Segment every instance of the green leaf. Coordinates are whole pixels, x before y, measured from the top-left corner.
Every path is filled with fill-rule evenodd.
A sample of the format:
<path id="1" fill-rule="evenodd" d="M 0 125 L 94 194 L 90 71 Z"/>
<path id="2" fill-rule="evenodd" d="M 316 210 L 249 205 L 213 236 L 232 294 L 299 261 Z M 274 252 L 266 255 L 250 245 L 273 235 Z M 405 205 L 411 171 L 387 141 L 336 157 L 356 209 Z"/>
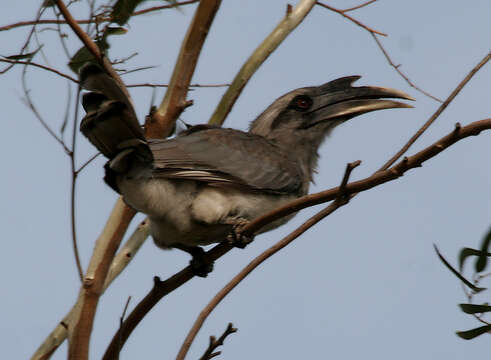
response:
<path id="1" fill-rule="evenodd" d="M 481 272 L 486 268 L 487 262 L 487 257 L 489 256 L 488 251 L 489 246 L 491 242 L 491 227 L 490 229 L 484 238 L 482 243 L 481 246 L 481 253 L 478 259 L 475 264 L 475 268 L 476 272 Z"/>
<path id="2" fill-rule="evenodd" d="M 463 312 L 468 314 L 472 314 L 490 312 L 491 310 L 491 306 L 486 304 L 481 305 L 473 304 L 459 304 L 460 307 Z"/>
<path id="3" fill-rule="evenodd" d="M 147 0 L 118 0 L 114 6 L 111 15 L 113 21 L 120 25 L 124 25 L 129 19 L 137 6 Z"/>
<path id="4" fill-rule="evenodd" d="M 491 325 L 487 325 L 465 331 L 457 331 L 456 334 L 463 339 L 468 340 L 470 340 L 490 331 L 491 331 Z"/>
<path id="5" fill-rule="evenodd" d="M 481 291 L 486 290 L 486 288 L 483 288 L 477 287 L 469 281 L 462 276 L 457 270 L 453 268 L 447 260 L 441 254 L 438 249 L 436 245 L 434 243 L 434 248 L 438 256 L 445 266 L 458 278 L 467 286 L 472 289 L 475 293 L 477 293 Z"/>
<path id="6" fill-rule="evenodd" d="M 29 53 L 13 55 L 5 57 L 5 58 L 13 60 L 20 60 L 27 59 L 31 60 L 42 47 L 44 45 L 40 45 L 35 51 Z"/>

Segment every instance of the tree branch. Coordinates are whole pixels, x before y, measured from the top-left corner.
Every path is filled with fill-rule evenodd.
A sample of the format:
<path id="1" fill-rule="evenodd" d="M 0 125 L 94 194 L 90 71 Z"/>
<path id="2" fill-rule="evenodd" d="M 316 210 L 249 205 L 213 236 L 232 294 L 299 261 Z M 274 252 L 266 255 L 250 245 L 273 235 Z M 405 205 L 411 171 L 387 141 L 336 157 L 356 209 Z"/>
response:
<path id="1" fill-rule="evenodd" d="M 122 271 L 130 261 L 148 236 L 149 234 L 149 225 L 148 220 L 144 220 L 133 233 L 122 247 L 114 258 L 106 278 L 103 291 L 105 291 L 114 280 Z M 67 328 L 72 326 L 73 321 L 75 314 L 79 312 L 78 308 L 80 307 L 83 293 L 80 293 L 76 303 L 69 312 L 49 335 L 36 351 L 30 360 L 39 360 L 48 358 L 64 341 L 68 334 Z"/>
<path id="2" fill-rule="evenodd" d="M 392 60 L 388 53 L 385 49 L 380 41 L 377 37 L 375 33 L 370 32 L 377 45 L 383 54 L 390 66 L 394 68 L 395 70 L 408 84 L 410 86 L 424 95 L 429 97 L 438 102 L 442 103 L 443 101 L 440 99 L 425 91 L 419 87 L 414 84 L 409 78 L 407 75 L 406 75 L 400 70 L 401 64 L 395 64 Z"/>
<path id="3" fill-rule="evenodd" d="M 364 179 L 347 184 L 344 189 L 344 193 L 348 195 L 367 190 L 400 177 L 407 171 L 411 169 L 421 167 L 422 163 L 434 157 L 447 148 L 460 140 L 470 136 L 474 136 L 485 130 L 491 129 L 491 119 L 480 120 L 463 127 L 458 127 L 449 134 L 433 144 L 412 156 L 403 160 L 391 168 L 384 171 L 380 171 Z M 114 359 L 117 342 L 122 338 L 123 344 L 134 329 L 148 312 L 165 296 L 194 277 L 192 269 L 188 266 L 166 280 L 162 281 L 156 276 L 153 288 L 139 303 L 127 318 L 120 329 L 115 335 L 104 356 L 104 360 Z M 340 193 L 340 188 L 337 187 L 317 193 L 304 196 L 254 220 L 243 229 L 242 234 L 254 234 L 266 225 L 276 220 L 310 206 L 321 204 L 336 199 Z M 215 261 L 232 249 L 233 245 L 223 241 L 204 254 L 204 261 Z"/>
<path id="4" fill-rule="evenodd" d="M 90 338 L 93 322 L 99 299 L 103 292 L 105 280 L 114 255 L 127 228 L 131 220 L 135 216 L 135 211 L 126 206 L 121 199 L 119 199 L 109 218 L 103 231 L 96 242 L 94 252 L 85 275 L 83 285 L 80 291 L 80 304 L 69 327 L 69 349 L 68 358 L 71 360 L 81 360 L 88 359 L 88 354 Z"/>
<path id="5" fill-rule="evenodd" d="M 269 56 L 283 41 L 303 20 L 311 10 L 315 4 L 315 0 L 300 0 L 293 10 L 287 12 L 286 16 L 282 20 L 276 27 L 263 41 L 256 49 L 243 65 L 235 77 L 230 86 L 225 93 L 209 121 L 210 124 L 222 125 L 248 81 L 262 64 Z"/>
<path id="6" fill-rule="evenodd" d="M 0 62 L 3 62 L 13 64 L 20 64 L 24 65 L 37 67 L 47 71 L 52 72 L 73 82 L 78 84 L 78 80 L 53 68 L 43 65 L 35 63 L 31 61 L 28 61 L 14 60 L 2 58 Z"/>
<path id="7" fill-rule="evenodd" d="M 37 19 L 39 20 L 22 21 L 0 27 L 0 31 L 5 31 L 13 29 L 19 27 L 35 25 L 52 24 L 67 24 L 66 20 L 51 19 L 47 19 L 43 20 Z M 168 5 L 164 5 L 152 7 L 133 12 L 131 16 L 136 16 L 141 15 L 160 10 L 173 8 L 198 2 L 200 0 L 187 0 L 189 1 L 176 2 Z M 112 22 L 112 18 L 110 17 L 95 16 L 94 18 L 83 20 L 75 20 L 76 23 L 81 24 L 87 24 L 107 22 Z"/>
<path id="8" fill-rule="evenodd" d="M 184 109 L 189 106 L 189 102 L 186 102 L 186 97 L 191 79 L 193 74 L 203 45 L 216 13 L 222 0 L 201 0 L 197 9 L 182 44 L 170 82 L 169 87 L 162 102 L 157 110 L 149 119 L 145 125 L 147 138 L 164 138 L 168 136 L 175 122 Z"/>
<path id="9" fill-rule="evenodd" d="M 312 217 L 294 231 L 262 253 L 254 259 L 246 266 L 216 294 L 208 304 L 201 312 L 190 330 L 183 343 L 177 356 L 176 360 L 184 360 L 185 357 L 191 345 L 206 319 L 224 298 L 250 273 L 266 260 L 288 245 L 313 226 L 345 204 L 349 203 L 349 196 L 345 196 L 345 189 L 350 176 L 354 168 L 360 165 L 360 160 L 347 164 L 339 189 L 338 195 L 335 201 Z"/>
<path id="10" fill-rule="evenodd" d="M 464 87 L 472 78 L 491 58 L 491 50 L 466 76 L 458 85 L 452 92 L 448 97 L 439 107 L 436 111 L 423 125 L 409 140 L 397 153 L 382 166 L 381 170 L 384 170 L 389 167 L 407 151 L 414 143 L 429 127 L 441 114 L 460 92 Z"/>
<path id="11" fill-rule="evenodd" d="M 122 90 L 126 95 L 130 99 L 131 98 L 123 82 L 117 73 L 113 68 L 110 62 L 101 52 L 96 44 L 92 40 L 84 30 L 80 27 L 71 14 L 62 0 L 54 0 L 58 8 L 68 24 L 72 29 L 77 36 L 82 42 L 89 51 L 99 63 L 106 71 L 119 85 Z"/>
<path id="12" fill-rule="evenodd" d="M 374 33 L 383 36 L 387 36 L 387 34 L 385 33 L 380 32 L 362 23 L 349 15 L 345 13 L 356 9 L 362 6 L 368 5 L 369 2 L 356 7 L 343 10 L 335 8 L 326 4 L 317 1 L 316 4 L 321 6 L 327 9 L 337 13 L 344 17 L 348 19 L 352 22 L 370 32 L 370 33 Z"/>

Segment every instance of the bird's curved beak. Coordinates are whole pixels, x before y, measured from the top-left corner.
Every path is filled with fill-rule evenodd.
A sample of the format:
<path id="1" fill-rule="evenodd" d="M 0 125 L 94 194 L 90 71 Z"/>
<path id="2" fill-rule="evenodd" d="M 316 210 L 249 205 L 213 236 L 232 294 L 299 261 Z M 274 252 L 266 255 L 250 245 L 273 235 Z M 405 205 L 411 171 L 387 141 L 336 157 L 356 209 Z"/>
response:
<path id="1" fill-rule="evenodd" d="M 309 127 L 321 122 L 329 120 L 347 120 L 359 115 L 376 110 L 395 108 L 412 108 L 413 106 L 401 102 L 383 99 L 386 98 L 394 98 L 410 100 L 416 100 L 404 92 L 397 90 L 388 88 L 367 86 L 357 87 L 353 87 L 352 83 L 359 79 L 361 76 L 349 76 L 329 82 L 318 87 L 314 96 L 314 103 L 312 109 L 308 112 L 315 112 L 315 119 L 314 123 L 310 123 Z"/>

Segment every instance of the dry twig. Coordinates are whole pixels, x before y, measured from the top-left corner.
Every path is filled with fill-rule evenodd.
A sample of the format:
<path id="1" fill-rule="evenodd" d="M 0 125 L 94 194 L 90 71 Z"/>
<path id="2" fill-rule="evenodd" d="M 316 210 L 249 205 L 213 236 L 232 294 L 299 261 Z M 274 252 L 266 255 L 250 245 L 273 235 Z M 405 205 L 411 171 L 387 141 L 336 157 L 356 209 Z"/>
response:
<path id="1" fill-rule="evenodd" d="M 209 343 L 209 345 L 207 349 L 200 359 L 201 360 L 208 360 L 213 358 L 221 354 L 221 351 L 214 352 L 218 347 L 223 345 L 224 341 L 227 337 L 233 333 L 237 332 L 237 328 L 234 328 L 232 323 L 229 323 L 227 327 L 221 336 L 217 339 L 213 336 L 210 336 Z"/>

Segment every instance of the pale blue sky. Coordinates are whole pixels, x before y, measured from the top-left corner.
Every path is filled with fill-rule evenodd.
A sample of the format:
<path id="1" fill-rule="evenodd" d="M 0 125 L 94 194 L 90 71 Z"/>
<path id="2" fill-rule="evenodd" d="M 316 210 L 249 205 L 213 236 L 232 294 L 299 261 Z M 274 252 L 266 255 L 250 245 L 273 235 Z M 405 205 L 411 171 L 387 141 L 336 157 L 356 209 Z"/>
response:
<path id="1" fill-rule="evenodd" d="M 478 358 L 489 352 L 489 336 L 469 342 L 459 339 L 453 332 L 480 325 L 455 305 L 465 300 L 459 284 L 434 256 L 433 242 L 454 264 L 460 247 L 477 245 L 491 223 L 489 151 L 490 133 L 464 141 L 402 178 L 362 194 L 256 270 L 230 294 L 206 322 L 187 358 L 198 359 L 208 344 L 208 335 L 219 335 L 230 321 L 240 330 L 226 341 L 221 359 L 277 358 L 390 359 L 446 359 Z M 21 101 L 20 67 L 0 77 L 4 128 L 0 134 L 3 168 L 0 191 L 3 290 L 0 300 L 2 357 L 10 359 L 28 358 L 68 310 L 77 296 L 79 284 L 72 254 L 69 221 L 69 159 Z M 369 34 L 341 17 L 318 6 L 266 62 L 249 83 L 225 124 L 243 130 L 274 98 L 294 88 L 318 84 L 346 75 L 363 75 L 358 84 L 394 87 L 415 96 L 415 109 L 388 110 L 364 115 L 338 128 L 321 149 L 320 170 L 312 192 L 338 185 L 347 162 L 362 159 L 362 165 L 353 172 L 353 180 L 369 175 L 392 155 L 436 109 L 439 105 L 409 87 L 386 62 Z M 351 14 L 390 36 L 382 40 L 393 57 L 419 86 L 444 99 L 490 48 L 491 1 L 481 0 L 467 2 L 383 0 Z M 122 359 L 169 359 L 175 356 L 195 317 L 215 293 L 252 258 L 300 224 L 318 209 L 307 209 L 281 229 L 260 236 L 245 251 L 235 250 L 215 265 L 215 271 L 206 279 L 194 279 L 157 305 L 135 331 L 122 352 Z M 287 0 L 253 1 L 224 0 L 205 44 L 193 81 L 203 84 L 229 82 L 250 53 L 284 15 Z M 195 5 L 132 19 L 128 35 L 111 37 L 112 55 L 120 58 L 136 51 L 139 55 L 124 66 L 157 65 L 155 69 L 123 77 L 128 82 L 167 82 Z M 165 278 L 187 265 L 188 257 L 178 251 L 161 252 L 149 239 L 128 268 L 102 298 L 96 318 L 91 347 L 92 358 L 99 358 L 113 335 L 128 295 L 132 297 L 130 309 L 151 289 L 153 275 Z M 102 182 L 104 158 L 100 157 L 83 172 L 78 183 L 77 198 L 79 248 L 84 266 L 117 195 Z M 414 153 L 450 131 L 456 121 L 464 124 L 490 116 L 489 103 L 491 67 L 488 63 L 409 153 Z M 29 83 L 38 108 L 56 132 L 62 123 L 67 96 L 66 81 L 36 69 L 30 69 Z M 206 123 L 224 89 L 198 89 L 188 94 L 196 103 L 181 116 L 187 123 Z M 39 1 L 28 0 L 1 5 L 0 25 L 34 18 Z M 40 34 L 51 65 L 69 72 L 54 31 Z M 25 28 L 0 33 L 1 55 L 15 54 L 29 29 Z M 141 117 L 150 106 L 151 90 L 133 88 L 131 92 Z M 94 149 L 80 136 L 77 157 L 80 164 L 94 153 Z M 71 52 L 82 46 L 66 26 Z M 338 1 L 328 3 L 343 8 L 359 3 Z M 52 358 L 66 358 L 66 344 Z M 490 300 L 488 291 L 482 301 Z"/>

